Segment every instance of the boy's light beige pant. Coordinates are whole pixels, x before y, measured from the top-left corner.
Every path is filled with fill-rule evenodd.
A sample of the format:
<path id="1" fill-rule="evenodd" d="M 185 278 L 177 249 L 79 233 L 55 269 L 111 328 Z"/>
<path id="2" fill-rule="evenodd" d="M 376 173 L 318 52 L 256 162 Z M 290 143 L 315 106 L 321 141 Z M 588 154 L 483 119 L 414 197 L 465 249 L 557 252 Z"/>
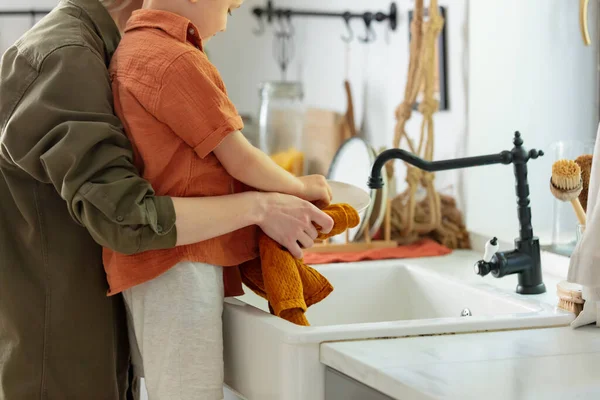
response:
<path id="1" fill-rule="evenodd" d="M 133 360 L 136 376 L 145 378 L 149 400 L 223 400 L 223 385 L 224 377 L 223 354 L 222 319 L 224 296 L 222 268 L 200 263 L 182 262 L 155 279 L 127 290 L 123 294 L 127 309 Z"/>

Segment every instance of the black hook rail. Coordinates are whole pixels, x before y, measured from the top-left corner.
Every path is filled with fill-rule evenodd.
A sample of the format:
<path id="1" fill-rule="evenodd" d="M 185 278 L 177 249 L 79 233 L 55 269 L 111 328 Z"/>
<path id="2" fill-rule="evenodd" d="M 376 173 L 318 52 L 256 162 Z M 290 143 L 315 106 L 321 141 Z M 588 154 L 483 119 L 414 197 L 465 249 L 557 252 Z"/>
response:
<path id="1" fill-rule="evenodd" d="M 363 20 L 367 32 L 365 37 L 359 38 L 362 42 L 369 42 L 375 39 L 375 35 L 372 26 L 372 22 L 383 22 L 387 21 L 391 30 L 395 31 L 397 27 L 397 21 L 398 15 L 396 3 L 391 3 L 389 13 L 379 12 L 374 12 L 354 13 L 349 11 L 343 12 L 329 12 L 309 10 L 304 10 L 284 8 L 275 8 L 272 0 L 268 0 L 266 7 L 257 7 L 253 8 L 252 13 L 259 21 L 260 25 L 260 29 L 255 31 L 255 35 L 264 33 L 264 20 L 270 24 L 276 18 L 280 20 L 286 19 L 289 23 L 292 17 L 314 17 L 341 18 L 345 21 L 350 35 L 342 38 L 346 41 L 350 41 L 354 36 L 350 27 L 350 21 L 353 19 L 359 19 Z"/>
<path id="2" fill-rule="evenodd" d="M 52 10 L 40 10 L 33 9 L 29 10 L 0 10 L 0 16 L 33 16 L 44 15 L 48 14 Z"/>
<path id="3" fill-rule="evenodd" d="M 22 10 L 17 9 L 13 10 L 0 10 L 0 17 L 14 17 L 29 16 L 31 21 L 30 24 L 32 28 L 36 22 L 36 17 L 48 14 L 52 10 L 44 10 L 36 9 Z"/>

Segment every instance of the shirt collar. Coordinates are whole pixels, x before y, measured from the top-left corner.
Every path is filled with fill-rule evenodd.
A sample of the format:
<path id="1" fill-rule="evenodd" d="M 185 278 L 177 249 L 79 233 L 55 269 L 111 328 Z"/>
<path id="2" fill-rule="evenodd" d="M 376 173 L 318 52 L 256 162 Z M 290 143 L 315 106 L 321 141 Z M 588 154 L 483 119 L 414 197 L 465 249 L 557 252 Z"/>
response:
<path id="1" fill-rule="evenodd" d="M 115 51 L 121 38 L 121 37 L 118 27 L 109 13 L 103 5 L 97 0 L 62 0 L 65 3 L 71 4 L 81 9 L 84 15 L 91 23 L 100 36 L 104 44 L 109 61 Z"/>
<path id="2" fill-rule="evenodd" d="M 142 9 L 134 11 L 126 26 L 125 33 L 137 29 L 149 28 L 161 30 L 180 42 L 184 43 L 189 42 L 202 50 L 202 42 L 197 28 L 189 19 L 167 11 Z"/>

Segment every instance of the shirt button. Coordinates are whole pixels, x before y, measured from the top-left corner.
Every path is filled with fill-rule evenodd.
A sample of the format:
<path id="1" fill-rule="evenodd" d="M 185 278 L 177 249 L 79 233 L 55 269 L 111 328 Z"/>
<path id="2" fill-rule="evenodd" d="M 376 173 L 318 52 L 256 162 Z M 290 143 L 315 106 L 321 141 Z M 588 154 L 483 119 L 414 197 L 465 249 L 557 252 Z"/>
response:
<path id="1" fill-rule="evenodd" d="M 195 30 L 193 28 L 189 28 L 189 34 L 191 35 L 195 35 Z"/>
<path id="2" fill-rule="evenodd" d="M 116 220 L 119 222 L 123 222 L 124 221 L 124 217 L 122 216 L 117 216 Z"/>
<path id="3" fill-rule="evenodd" d="M 162 233 L 163 231 L 163 229 L 161 225 L 157 225 L 157 231 L 158 233 Z"/>

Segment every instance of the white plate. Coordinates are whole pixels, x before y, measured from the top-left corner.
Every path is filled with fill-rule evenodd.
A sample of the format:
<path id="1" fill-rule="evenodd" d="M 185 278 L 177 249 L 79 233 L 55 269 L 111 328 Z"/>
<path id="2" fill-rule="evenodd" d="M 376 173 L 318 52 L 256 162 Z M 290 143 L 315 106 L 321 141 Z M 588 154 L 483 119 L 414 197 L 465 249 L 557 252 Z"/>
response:
<path id="1" fill-rule="evenodd" d="M 349 229 L 348 234 L 342 234 L 335 236 L 330 239 L 331 243 L 345 243 L 347 239 L 351 242 L 363 237 L 364 233 L 369 227 L 369 223 L 377 191 L 371 190 L 367 185 L 372 166 L 376 157 L 375 150 L 364 140 L 357 137 L 353 137 L 344 142 L 338 150 L 330 166 L 328 174 L 328 180 L 347 184 L 358 188 L 369 196 L 369 201 L 364 208 L 360 207 L 363 211 L 359 211 L 360 223 L 354 228 Z"/>
<path id="2" fill-rule="evenodd" d="M 371 199 L 369 194 L 362 189 L 350 184 L 342 182 L 329 180 L 328 183 L 332 191 L 332 204 L 346 203 L 353 207 L 358 213 L 362 212 L 370 205 Z"/>

